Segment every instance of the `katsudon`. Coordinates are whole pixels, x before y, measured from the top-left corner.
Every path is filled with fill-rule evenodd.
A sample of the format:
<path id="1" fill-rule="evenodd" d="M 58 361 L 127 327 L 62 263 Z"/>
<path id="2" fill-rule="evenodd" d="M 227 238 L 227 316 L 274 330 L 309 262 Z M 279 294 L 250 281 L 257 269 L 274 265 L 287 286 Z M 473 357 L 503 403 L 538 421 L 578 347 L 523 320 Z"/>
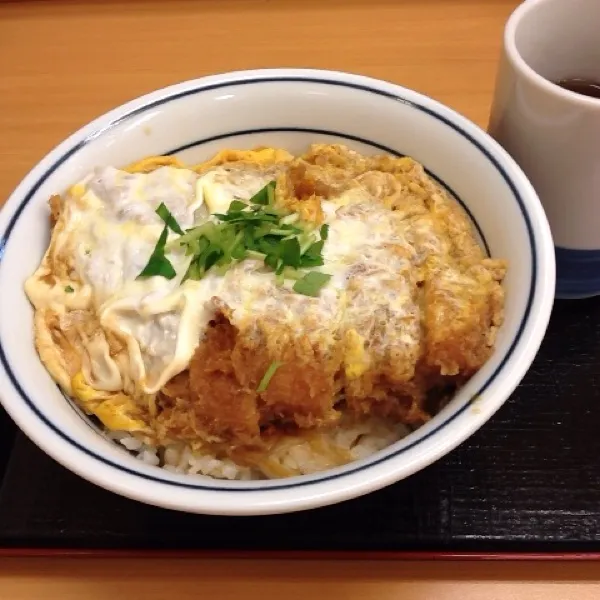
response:
<path id="1" fill-rule="evenodd" d="M 489 359 L 503 318 L 505 261 L 487 256 L 472 223 L 457 200 L 412 158 L 383 155 L 365 156 L 342 145 L 315 144 L 298 157 L 283 149 L 223 150 L 205 163 L 189 166 L 170 156 L 149 157 L 131 165 L 98 167 L 63 193 L 50 198 L 51 242 L 40 266 L 26 282 L 26 292 L 35 310 L 35 343 L 42 362 L 66 395 L 99 423 L 106 435 L 146 462 L 176 472 L 230 479 L 279 478 L 312 473 L 349 463 L 385 448 L 428 421 Z"/>

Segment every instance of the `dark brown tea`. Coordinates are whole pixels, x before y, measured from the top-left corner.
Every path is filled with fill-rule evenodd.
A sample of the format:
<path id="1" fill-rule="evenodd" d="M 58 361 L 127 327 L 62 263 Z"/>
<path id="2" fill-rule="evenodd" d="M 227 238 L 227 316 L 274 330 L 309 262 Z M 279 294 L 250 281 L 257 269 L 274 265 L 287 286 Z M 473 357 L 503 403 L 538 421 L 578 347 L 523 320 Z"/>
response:
<path id="1" fill-rule="evenodd" d="M 556 84 L 563 88 L 576 93 L 587 96 L 600 99 L 600 82 L 579 78 L 571 78 L 567 79 L 562 79 L 557 81 Z"/>

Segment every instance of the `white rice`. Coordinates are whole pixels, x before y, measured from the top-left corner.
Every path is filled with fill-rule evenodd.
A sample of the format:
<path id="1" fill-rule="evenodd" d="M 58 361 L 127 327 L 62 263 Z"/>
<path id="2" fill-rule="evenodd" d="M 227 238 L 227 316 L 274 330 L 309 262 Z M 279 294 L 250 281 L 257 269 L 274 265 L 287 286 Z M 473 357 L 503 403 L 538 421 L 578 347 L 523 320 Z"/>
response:
<path id="1" fill-rule="evenodd" d="M 265 474 L 249 467 L 237 464 L 229 458 L 218 458 L 214 455 L 202 452 L 194 452 L 190 446 L 182 444 L 174 444 L 159 447 L 147 445 L 128 432 L 106 432 L 109 438 L 119 443 L 144 463 L 154 466 L 158 466 L 170 472 L 195 476 L 207 476 L 218 479 L 241 480 L 264 479 Z M 388 423 L 380 419 L 373 418 L 360 424 L 342 425 L 326 433 L 321 434 L 323 441 L 338 450 L 349 453 L 351 461 L 365 458 L 383 449 L 402 438 L 409 433 L 409 429 L 403 425 Z M 322 454 L 314 450 L 308 441 L 290 438 L 290 443 L 285 443 L 280 447 L 276 447 L 271 456 L 281 467 L 299 474 L 309 474 L 328 469 L 336 465 L 331 462 L 331 454 Z"/>

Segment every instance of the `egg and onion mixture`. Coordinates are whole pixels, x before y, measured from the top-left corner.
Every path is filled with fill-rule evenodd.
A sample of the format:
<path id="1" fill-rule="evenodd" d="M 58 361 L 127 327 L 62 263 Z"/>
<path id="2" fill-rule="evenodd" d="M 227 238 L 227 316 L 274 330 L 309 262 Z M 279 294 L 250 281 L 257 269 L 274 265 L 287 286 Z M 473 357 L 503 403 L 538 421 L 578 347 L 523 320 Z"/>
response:
<path id="1" fill-rule="evenodd" d="M 50 203 L 53 227 L 50 245 L 39 268 L 26 283 L 26 291 L 35 309 L 35 342 L 42 361 L 61 389 L 129 448 L 169 469 L 225 477 L 286 477 L 343 464 L 384 447 L 427 420 L 490 357 L 497 329 L 502 323 L 504 262 L 486 257 L 463 210 L 413 159 L 387 156 L 363 156 L 341 145 L 314 145 L 298 158 L 281 149 L 224 150 L 207 162 L 189 168 L 172 157 L 152 157 L 125 168 L 99 167 Z"/>

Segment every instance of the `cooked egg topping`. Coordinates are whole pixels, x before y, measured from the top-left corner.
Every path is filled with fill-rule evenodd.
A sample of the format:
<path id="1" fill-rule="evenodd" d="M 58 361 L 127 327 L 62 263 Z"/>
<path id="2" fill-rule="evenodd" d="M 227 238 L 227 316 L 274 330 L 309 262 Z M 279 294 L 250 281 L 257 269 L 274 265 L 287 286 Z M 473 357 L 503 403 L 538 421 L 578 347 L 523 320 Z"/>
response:
<path id="1" fill-rule="evenodd" d="M 391 174 L 358 178 L 343 186 L 333 179 L 326 195 L 309 189 L 301 202 L 280 183 L 284 167 L 259 160 L 227 164 L 209 163 L 207 168 L 193 170 L 171 164 L 140 172 L 99 167 L 68 190 L 62 201 L 49 248 L 39 268 L 26 283 L 26 291 L 36 309 L 37 344 L 43 361 L 64 390 L 76 396 L 111 429 L 143 430 L 145 426 L 134 413 L 120 408 L 129 398 L 142 399 L 152 409 L 154 395 L 187 367 L 217 312 L 225 312 L 230 322 L 246 339 L 257 339 L 273 361 L 279 361 L 279 350 L 291 340 L 301 339 L 325 356 L 342 348 L 341 364 L 348 392 L 378 362 L 380 375 L 388 381 L 410 382 L 423 351 L 423 308 L 419 296 L 426 271 L 431 282 L 426 292 L 439 300 L 440 309 L 426 317 L 433 320 L 452 314 L 458 325 L 463 306 L 457 297 L 480 277 L 492 277 L 479 264 L 483 254 L 474 249 L 473 274 L 465 275 L 469 262 L 452 267 L 452 241 L 431 213 L 447 206 L 430 190 L 433 207 L 396 200 L 386 186 Z M 253 202 L 264 192 L 270 198 L 265 210 L 279 226 L 280 243 L 308 259 L 291 269 L 282 262 L 255 251 L 238 251 L 246 233 L 241 226 L 232 228 L 229 260 L 213 263 L 199 261 L 197 231 L 208 231 L 207 238 L 242 220 L 239 210 L 254 217 L 264 210 Z M 280 363 L 273 362 L 260 385 L 266 387 Z M 459 368 L 443 367 L 450 375 Z M 461 237 L 463 229 L 455 228 L 454 235 Z M 257 216 L 251 227 L 262 226 Z M 453 217 L 442 214 L 449 224 Z"/>
<path id="2" fill-rule="evenodd" d="M 191 260 L 177 245 L 167 244 L 166 256 L 177 273 L 173 279 L 157 276 L 138 279 L 154 249 L 164 225 L 155 211 L 162 202 L 183 230 L 208 222 L 215 213 L 226 213 L 233 200 L 248 200 L 269 182 L 269 174 L 254 173 L 242 178 L 219 166 L 200 176 L 188 169 L 163 167 L 151 172 L 133 174 L 107 167 L 99 168 L 70 189 L 50 252 L 54 259 L 66 263 L 65 277 L 47 278 L 47 263 L 27 282 L 26 290 L 37 308 L 48 306 L 60 311 L 82 309 L 96 313 L 101 329 L 126 343 L 126 356 L 112 356 L 105 336 L 97 335 L 85 342 L 88 383 L 98 390 L 113 391 L 135 387 L 135 393 L 153 394 L 186 367 L 215 311 L 215 297 L 231 310 L 233 324 L 246 330 L 266 321 L 290 326 L 292 332 L 307 334 L 315 342 L 327 343 L 328 336 L 348 334 L 348 374 L 359 374 L 369 365 L 363 342 L 371 337 L 369 313 L 383 307 L 390 312 L 390 329 L 399 318 L 408 321 L 396 343 L 407 345 L 413 343 L 412 329 L 417 317 L 410 293 L 411 248 L 402 234 L 401 222 L 385 206 L 373 202 L 368 194 L 351 191 L 321 203 L 329 236 L 323 247 L 324 264 L 318 270 L 332 276 L 316 298 L 294 292 L 289 281 L 279 282 L 260 259 L 247 258 L 222 273 L 210 270 L 202 279 L 182 281 Z M 382 334 L 382 342 L 398 336 Z M 178 238 L 170 231 L 169 240 Z"/>

